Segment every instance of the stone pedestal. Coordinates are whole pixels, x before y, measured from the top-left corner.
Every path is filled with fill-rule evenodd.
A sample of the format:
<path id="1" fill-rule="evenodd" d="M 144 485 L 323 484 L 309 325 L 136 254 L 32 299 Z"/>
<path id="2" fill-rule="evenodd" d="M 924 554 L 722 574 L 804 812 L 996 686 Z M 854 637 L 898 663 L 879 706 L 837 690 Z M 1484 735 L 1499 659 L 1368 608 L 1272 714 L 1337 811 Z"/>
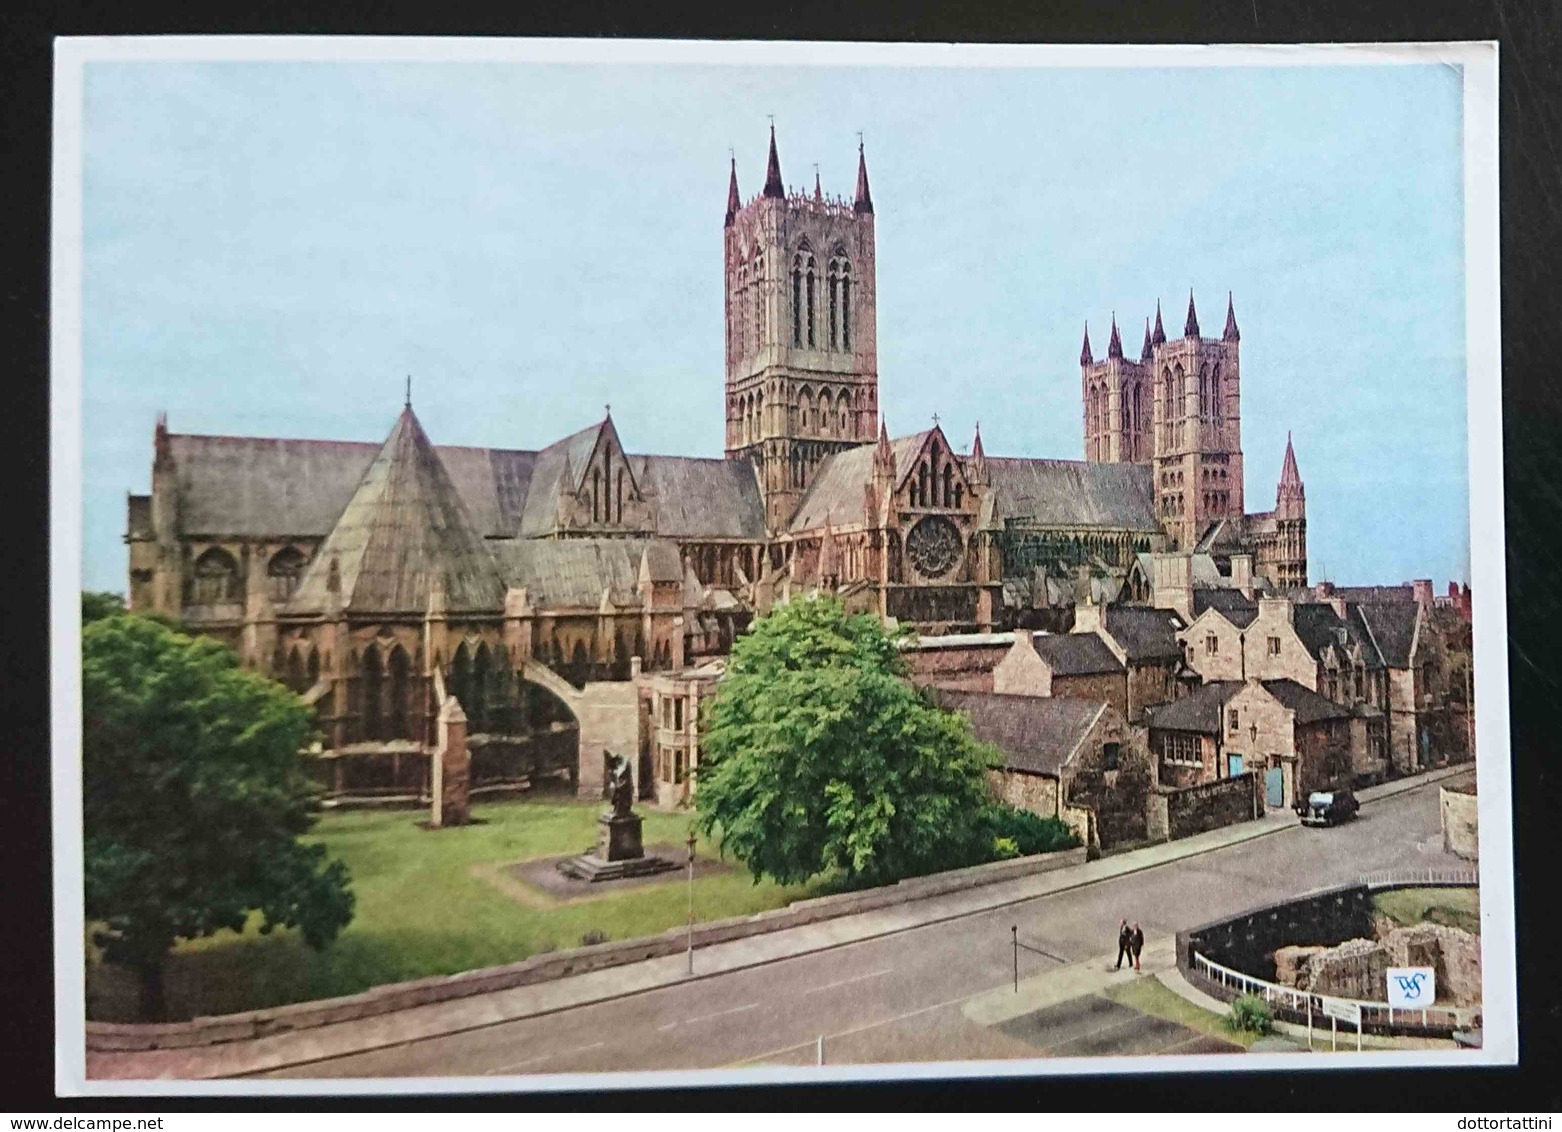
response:
<path id="1" fill-rule="evenodd" d="M 438 745 L 430 761 L 432 808 L 429 825 L 433 828 L 463 825 L 469 823 L 469 793 L 470 757 L 466 742 L 467 720 L 457 700 L 449 696 L 441 709 L 438 718 Z"/>
<path id="2" fill-rule="evenodd" d="M 643 857 L 642 836 L 642 818 L 632 814 L 622 817 L 616 817 L 609 812 L 599 816 L 599 834 L 596 856 L 610 862 L 629 860 Z"/>
<path id="3" fill-rule="evenodd" d="M 677 863 L 658 857 L 644 855 L 642 840 L 642 818 L 632 814 L 619 817 L 610 812 L 599 816 L 599 835 L 597 848 L 591 852 L 560 862 L 557 869 L 565 875 L 590 882 L 599 882 L 654 874 L 677 868 Z"/>

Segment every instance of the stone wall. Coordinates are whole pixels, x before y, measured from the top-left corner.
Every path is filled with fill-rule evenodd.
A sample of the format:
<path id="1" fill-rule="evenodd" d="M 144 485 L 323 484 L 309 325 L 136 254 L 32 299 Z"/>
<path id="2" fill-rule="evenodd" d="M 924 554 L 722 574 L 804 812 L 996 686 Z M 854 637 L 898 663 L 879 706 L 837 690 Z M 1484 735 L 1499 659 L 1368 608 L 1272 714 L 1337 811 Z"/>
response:
<path id="1" fill-rule="evenodd" d="M 1125 673 L 1102 673 L 1098 674 L 1062 676 L 1054 674 L 1051 681 L 1051 696 L 1062 698 L 1083 699 L 1108 702 L 1126 719 L 1127 713 L 1127 682 Z"/>
<path id="2" fill-rule="evenodd" d="M 1436 973 L 1437 1003 L 1471 1007 L 1482 1001 L 1480 938 L 1449 926 L 1424 923 L 1412 926 L 1392 926 L 1377 939 L 1357 938 L 1332 947 L 1290 945 L 1275 950 L 1275 983 L 1322 995 L 1376 1002 L 1385 1001 L 1387 995 L 1386 974 L 1391 967 L 1431 967 Z"/>
<path id="3" fill-rule="evenodd" d="M 1480 938 L 1460 929 L 1440 924 L 1422 923 L 1416 925 L 1394 928 L 1383 937 L 1382 943 L 1389 960 L 1389 966 L 1418 966 L 1435 968 L 1438 1003 L 1451 1001 L 1458 1006 L 1476 1005 L 1482 1001 L 1482 970 Z"/>
<path id="4" fill-rule="evenodd" d="M 1295 945 L 1333 946 L 1341 941 L 1371 936 L 1373 925 L 1372 894 L 1364 884 L 1334 889 L 1274 905 L 1266 906 L 1178 934 L 1179 965 L 1191 964 L 1185 953 L 1192 948 L 1219 964 L 1262 980 L 1275 981 L 1275 953 L 1283 947 Z"/>
<path id="5" fill-rule="evenodd" d="M 1237 776 L 1172 791 L 1159 792 L 1158 798 L 1164 799 L 1165 811 L 1166 839 L 1173 840 L 1253 819 L 1262 816 L 1261 785 L 1257 775 L 1246 773 Z"/>
<path id="6" fill-rule="evenodd" d="M 638 773 L 639 727 L 638 692 L 634 682 L 601 682 L 588 684 L 570 704 L 580 723 L 580 748 L 577 790 L 581 798 L 600 798 L 604 785 L 603 750 L 628 757 L 636 777 L 635 794 L 639 794 Z"/>
<path id="7" fill-rule="evenodd" d="M 997 798 L 1008 805 L 1045 817 L 1058 816 L 1059 784 L 1057 779 L 1048 776 L 1009 770 L 989 770 L 988 779 Z"/>
<path id="8" fill-rule="evenodd" d="M 914 683 L 958 690 L 979 691 L 993 691 L 993 671 L 1011 646 L 1007 640 L 1003 643 L 929 647 L 904 650 L 903 655 Z"/>
<path id="9" fill-rule="evenodd" d="M 1478 860 L 1478 798 L 1474 792 L 1465 792 L 1457 787 L 1442 786 L 1440 790 L 1441 823 L 1444 849 L 1448 852 L 1469 860 Z"/>

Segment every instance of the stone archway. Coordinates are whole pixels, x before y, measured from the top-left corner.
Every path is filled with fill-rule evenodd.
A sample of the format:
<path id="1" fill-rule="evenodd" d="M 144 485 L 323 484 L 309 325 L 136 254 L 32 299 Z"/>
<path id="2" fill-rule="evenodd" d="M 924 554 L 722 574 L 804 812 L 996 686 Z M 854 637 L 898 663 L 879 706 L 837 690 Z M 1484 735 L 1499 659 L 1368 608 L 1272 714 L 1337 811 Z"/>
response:
<path id="1" fill-rule="evenodd" d="M 584 798 L 599 798 L 604 787 L 603 751 L 626 755 L 636 778 L 635 795 L 639 794 L 638 774 L 639 724 L 636 683 L 632 681 L 590 682 L 577 689 L 551 668 L 535 660 L 527 659 L 516 669 L 522 679 L 546 689 L 566 706 L 578 723 L 578 761 L 577 796 Z"/>

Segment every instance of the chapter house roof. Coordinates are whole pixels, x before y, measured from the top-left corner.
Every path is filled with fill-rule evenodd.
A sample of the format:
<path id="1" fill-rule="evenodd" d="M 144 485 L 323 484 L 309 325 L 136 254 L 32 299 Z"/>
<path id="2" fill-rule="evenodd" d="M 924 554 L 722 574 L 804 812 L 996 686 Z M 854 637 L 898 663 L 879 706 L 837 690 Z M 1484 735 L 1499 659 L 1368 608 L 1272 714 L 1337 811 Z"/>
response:
<path id="1" fill-rule="evenodd" d="M 342 608 L 354 614 L 424 612 L 432 589 L 442 590 L 449 611 L 486 611 L 502 609 L 504 589 L 495 561 L 471 521 L 444 466 L 409 406 L 403 411 L 302 578 L 288 606 L 289 612 L 312 613 Z"/>

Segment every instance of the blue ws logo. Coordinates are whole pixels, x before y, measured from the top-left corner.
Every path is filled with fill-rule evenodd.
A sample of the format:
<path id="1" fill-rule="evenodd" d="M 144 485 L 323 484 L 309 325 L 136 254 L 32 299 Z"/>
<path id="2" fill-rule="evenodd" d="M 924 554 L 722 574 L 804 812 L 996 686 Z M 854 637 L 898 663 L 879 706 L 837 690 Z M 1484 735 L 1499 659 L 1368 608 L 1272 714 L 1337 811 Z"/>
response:
<path id="1" fill-rule="evenodd" d="M 1400 995 L 1407 1000 L 1420 998 L 1426 978 L 1426 972 L 1417 972 L 1413 975 L 1397 974 L 1393 976 L 1398 984 Z"/>

